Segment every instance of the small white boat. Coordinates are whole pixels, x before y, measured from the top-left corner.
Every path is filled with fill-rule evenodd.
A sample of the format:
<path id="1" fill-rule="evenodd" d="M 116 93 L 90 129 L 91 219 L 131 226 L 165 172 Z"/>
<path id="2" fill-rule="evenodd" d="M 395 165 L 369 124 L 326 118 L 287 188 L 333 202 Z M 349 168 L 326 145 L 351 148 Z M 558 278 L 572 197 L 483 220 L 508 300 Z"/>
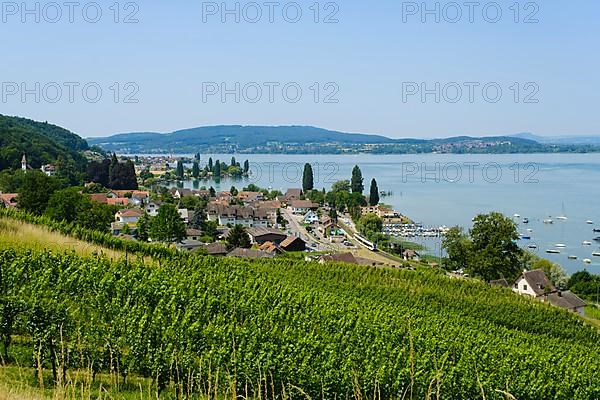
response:
<path id="1" fill-rule="evenodd" d="M 573 260 L 577 260 L 578 258 L 579 257 L 575 255 L 572 255 L 568 256 L 568 259 Z"/>
<path id="2" fill-rule="evenodd" d="M 531 244 L 527 247 L 530 249 L 537 249 L 538 246 L 534 244 Z"/>
<path id="3" fill-rule="evenodd" d="M 585 259 L 582 261 L 586 264 L 590 264 L 593 262 L 589 259 Z"/>
<path id="4" fill-rule="evenodd" d="M 587 246 L 591 246 L 592 244 L 592 242 L 588 241 L 584 241 L 583 240 L 582 245 Z"/>
<path id="5" fill-rule="evenodd" d="M 590 220 L 587 220 L 586 223 L 590 225 L 594 224 L 594 221 Z"/>
<path id="6" fill-rule="evenodd" d="M 560 250 L 554 249 L 550 249 L 546 250 L 546 253 L 551 254 L 559 254 L 561 253 Z"/>
<path id="7" fill-rule="evenodd" d="M 560 216 L 556 217 L 558 219 L 556 220 L 560 220 L 564 221 L 568 220 L 568 216 L 567 218 L 565 211 L 564 203 L 562 203 L 562 213 Z"/>
<path id="8" fill-rule="evenodd" d="M 600 257 L 600 252 L 595 252 L 591 254 L 593 255 L 592 256 L 596 257 Z"/>
<path id="9" fill-rule="evenodd" d="M 520 215 L 518 214 L 514 214 L 514 218 L 520 218 Z"/>
<path id="10" fill-rule="evenodd" d="M 533 229 L 527 229 L 527 232 L 532 233 L 533 231 Z"/>
<path id="11" fill-rule="evenodd" d="M 550 218 L 548 219 L 546 219 L 542 222 L 545 224 L 552 224 L 555 222 Z"/>
<path id="12" fill-rule="evenodd" d="M 558 248 L 565 248 L 568 247 L 564 244 L 556 244 L 555 247 Z"/>

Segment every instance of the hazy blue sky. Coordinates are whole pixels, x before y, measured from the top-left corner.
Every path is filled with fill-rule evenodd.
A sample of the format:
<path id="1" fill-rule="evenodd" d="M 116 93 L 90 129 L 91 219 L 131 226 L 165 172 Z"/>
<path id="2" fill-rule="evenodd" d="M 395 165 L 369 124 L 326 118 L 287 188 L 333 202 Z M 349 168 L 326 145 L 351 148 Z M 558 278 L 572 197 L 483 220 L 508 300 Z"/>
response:
<path id="1" fill-rule="evenodd" d="M 47 2 L 24 2 L 33 13 L 27 13 L 20 3 L 1 2 L 0 41 L 2 48 L 0 113 L 27 117 L 62 125 L 85 137 L 132 131 L 167 131 L 203 125 L 225 124 L 310 125 L 345 131 L 383 134 L 394 137 L 435 137 L 464 134 L 485 135 L 530 132 L 545 135 L 600 134 L 599 101 L 600 76 L 599 28 L 600 2 L 596 0 L 517 2 L 519 13 L 515 14 L 515 1 L 498 1 L 503 16 L 496 17 L 497 6 L 482 0 L 471 9 L 460 1 L 462 16 L 457 22 L 457 3 L 438 1 L 440 22 L 436 23 L 436 14 L 422 14 L 421 4 L 396 0 L 319 2 L 319 23 L 315 23 L 315 1 L 297 1 L 302 17 L 294 24 L 298 7 L 289 2 L 258 2 L 263 17 L 255 24 L 256 8 L 249 2 L 238 2 L 240 23 L 235 22 L 236 14 L 222 15 L 222 5 L 235 10 L 236 1 L 213 3 L 187 0 L 120 2 L 117 16 L 110 0 L 97 2 L 103 14 L 95 24 L 97 6 L 83 1 L 71 9 L 59 1 L 59 8 Z M 211 82 L 233 89 L 240 82 L 239 102 L 229 93 L 223 102 L 220 94 L 210 95 Z M 423 83 L 431 90 L 440 82 L 440 100 L 436 102 L 434 91 L 423 98 L 414 90 Z M 267 82 L 277 82 L 271 103 Z M 298 102 L 292 102 L 297 86 L 303 90 Z M 69 82 L 79 83 L 69 100 Z M 102 88 L 102 96 L 93 104 L 96 87 Z M 254 81 L 262 88 L 262 97 L 256 101 L 256 89 Z M 138 23 L 123 23 L 131 13 Z M 496 89 L 502 89 L 502 97 L 494 103 Z M 325 98 L 339 89 L 331 98 L 338 103 L 325 102 Z M 86 83 L 89 92 L 86 99 L 81 90 Z M 125 102 L 128 93 L 138 103 Z M 281 90 L 288 83 L 287 101 Z M 434 9 L 437 2 L 429 1 L 426 8 Z M 314 82 L 320 89 L 316 103 Z M 469 85 L 473 88 L 473 98 L 469 100 Z M 481 90 L 487 84 L 487 98 Z M 120 89 L 115 103 L 116 86 Z M 463 92 L 459 99 L 457 85 Z"/>

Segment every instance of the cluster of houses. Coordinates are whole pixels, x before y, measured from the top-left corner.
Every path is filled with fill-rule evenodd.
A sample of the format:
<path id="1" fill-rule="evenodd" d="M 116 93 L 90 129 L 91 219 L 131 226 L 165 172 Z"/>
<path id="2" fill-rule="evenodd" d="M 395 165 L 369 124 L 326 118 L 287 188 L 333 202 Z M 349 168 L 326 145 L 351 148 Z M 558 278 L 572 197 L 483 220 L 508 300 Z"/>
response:
<path id="1" fill-rule="evenodd" d="M 170 191 L 175 200 L 191 196 L 201 197 L 207 199 L 206 220 L 215 222 L 219 229 L 219 239 L 225 239 L 231 227 L 238 225 L 245 227 L 254 249 L 238 249 L 228 252 L 223 243 L 206 244 L 201 241 L 203 233 L 188 226 L 185 240 L 177 244 L 178 248 L 191 251 L 203 249 L 211 255 L 220 256 L 232 256 L 246 258 L 254 258 L 273 257 L 280 253 L 305 251 L 307 247 L 306 242 L 299 237 L 289 235 L 279 228 L 278 219 L 278 210 L 286 207 L 293 213 L 299 215 L 315 212 L 318 206 L 301 198 L 303 194 L 300 189 L 291 189 L 284 195 L 272 200 L 266 199 L 262 192 L 241 191 L 234 195 L 227 191 L 211 194 L 210 190 L 198 190 L 174 188 Z M 115 215 L 115 219 L 111 226 L 111 233 L 116 236 L 129 236 L 134 233 L 139 219 L 146 213 L 150 216 L 157 216 L 161 203 L 150 199 L 150 192 L 140 191 L 114 190 L 104 194 L 90 195 L 93 201 L 122 207 Z M 193 219 L 194 211 L 178 206 L 178 212 L 183 222 L 187 225 Z"/>
<path id="2" fill-rule="evenodd" d="M 548 278 L 543 270 L 537 269 L 538 270 L 524 271 L 511 287 L 510 283 L 505 279 L 496 280 L 491 282 L 492 284 L 508 288 L 512 288 L 513 292 L 517 293 L 521 295 L 530 297 L 579 314 L 584 315 L 586 304 L 583 300 L 573 293 L 569 291 L 564 291 L 556 288 Z"/>

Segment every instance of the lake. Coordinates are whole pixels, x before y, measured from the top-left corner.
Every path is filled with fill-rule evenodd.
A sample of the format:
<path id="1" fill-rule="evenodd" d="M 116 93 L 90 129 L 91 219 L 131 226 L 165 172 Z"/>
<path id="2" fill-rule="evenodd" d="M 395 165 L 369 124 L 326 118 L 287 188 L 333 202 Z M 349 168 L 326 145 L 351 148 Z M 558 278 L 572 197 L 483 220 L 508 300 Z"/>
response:
<path id="1" fill-rule="evenodd" d="M 250 183 L 283 191 L 290 187 L 301 187 L 301 176 L 304 163 L 309 162 L 314 166 L 316 188 L 328 188 L 336 181 L 350 178 L 353 165 L 359 165 L 365 179 L 365 193 L 367 193 L 371 179 L 376 178 L 380 191 L 389 191 L 393 194 L 380 200 L 426 226 L 459 225 L 469 229 L 473 217 L 480 213 L 499 211 L 508 216 L 521 215 L 514 220 L 520 223 L 518 231 L 532 237 L 519 243 L 524 247 L 536 243 L 539 255 L 561 264 L 571 273 L 586 268 L 582 259 L 591 259 L 593 263 L 587 267 L 591 272 L 600 273 L 600 257 L 593 257 L 592 253 L 600 250 L 600 244 L 591 240 L 600 234 L 594 234 L 593 228 L 600 228 L 600 214 L 599 210 L 600 188 L 594 182 L 600 182 L 600 157 L 596 154 L 474 155 L 428 154 L 424 155 L 235 155 L 239 162 L 250 160 L 252 177 L 240 179 L 222 179 L 220 183 L 205 181 L 184 182 L 184 186 L 190 188 L 214 186 L 216 190 L 227 190 L 233 185 L 239 188 Z M 202 155 L 202 164 L 210 157 L 230 163 L 231 155 Z M 428 238 L 425 242 L 433 253 L 439 252 L 439 242 Z M 546 250 L 555 248 L 555 244 L 564 244 L 560 254 L 547 254 Z M 552 217 L 554 224 L 543 224 L 544 220 Z M 582 246 L 584 240 L 593 242 L 593 246 Z M 522 224 L 522 218 L 529 218 L 530 224 Z M 578 260 L 568 260 L 569 255 L 577 256 Z M 564 213 L 568 220 L 557 220 Z M 595 221 L 594 225 L 586 224 L 588 220 Z"/>

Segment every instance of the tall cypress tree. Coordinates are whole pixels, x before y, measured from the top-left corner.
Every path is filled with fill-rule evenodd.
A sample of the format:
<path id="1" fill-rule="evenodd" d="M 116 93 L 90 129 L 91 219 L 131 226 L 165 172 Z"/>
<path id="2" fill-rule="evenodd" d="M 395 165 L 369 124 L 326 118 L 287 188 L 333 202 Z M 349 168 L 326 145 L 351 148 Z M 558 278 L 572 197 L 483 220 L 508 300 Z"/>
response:
<path id="1" fill-rule="evenodd" d="M 176 173 L 178 178 L 182 180 L 184 177 L 184 168 L 183 163 L 180 159 L 177 163 Z"/>
<path id="2" fill-rule="evenodd" d="M 352 171 L 351 186 L 352 193 L 360 193 L 362 194 L 364 190 L 363 178 L 362 173 L 359 167 L 356 165 L 353 169 Z"/>
<path id="3" fill-rule="evenodd" d="M 370 188 L 369 203 L 370 206 L 376 206 L 378 205 L 380 200 L 379 195 L 379 191 L 377 183 L 375 179 L 372 179 Z"/>
<path id="4" fill-rule="evenodd" d="M 196 160 L 193 164 L 192 172 L 192 176 L 195 178 L 198 178 L 200 174 L 199 164 Z"/>
<path id="5" fill-rule="evenodd" d="M 244 163 L 244 169 L 243 167 L 244 174 L 248 174 L 249 173 L 250 165 L 249 167 L 249 162 L 247 159 Z"/>
<path id="6" fill-rule="evenodd" d="M 113 183 L 116 179 L 116 175 L 117 171 L 116 170 L 119 164 L 119 162 L 115 153 L 113 153 L 110 162 L 108 172 L 109 177 L 108 181 L 110 189 L 111 188 L 113 188 Z"/>
<path id="7" fill-rule="evenodd" d="M 314 178 L 313 171 L 312 167 L 310 163 L 306 163 L 304 167 L 303 176 L 302 186 L 303 190 L 305 193 L 314 189 Z"/>
<path id="8" fill-rule="evenodd" d="M 213 170 L 213 173 L 214 177 L 219 178 L 221 177 L 221 164 L 219 160 L 216 160 Z"/>
<path id="9" fill-rule="evenodd" d="M 208 161 L 208 170 L 211 171 L 212 171 L 214 166 L 213 163 L 212 157 L 210 157 Z"/>

